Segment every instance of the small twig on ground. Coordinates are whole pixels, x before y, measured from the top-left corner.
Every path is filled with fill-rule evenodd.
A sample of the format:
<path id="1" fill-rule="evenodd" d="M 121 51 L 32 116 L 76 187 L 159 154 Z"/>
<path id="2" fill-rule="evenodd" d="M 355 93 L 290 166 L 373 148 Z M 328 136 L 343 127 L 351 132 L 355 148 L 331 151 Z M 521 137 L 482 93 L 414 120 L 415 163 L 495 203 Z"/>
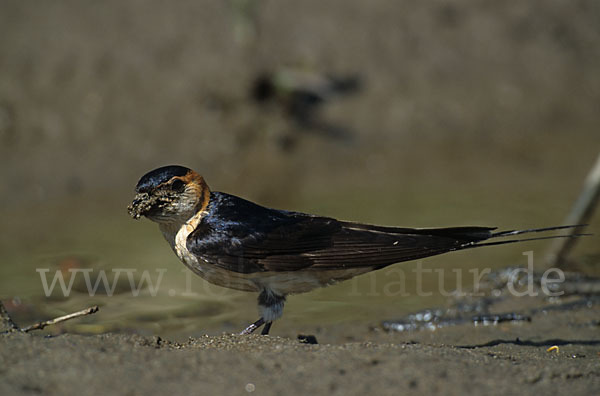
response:
<path id="1" fill-rule="evenodd" d="M 26 332 L 39 329 L 43 329 L 44 327 L 82 316 L 93 314 L 99 310 L 99 306 L 93 306 L 86 309 L 73 313 L 59 317 L 49 320 L 41 322 L 35 324 L 21 329 L 21 331 Z"/>
<path id="2" fill-rule="evenodd" d="M 88 315 L 96 313 L 100 308 L 97 306 L 93 306 L 83 310 L 73 313 L 55 318 L 50 320 L 39 322 L 35 324 L 28 326 L 24 328 L 20 328 L 10 317 L 10 316 L 1 302 L 0 303 L 0 318 L 3 323 L 3 328 L 8 328 L 7 332 L 8 331 L 14 331 L 16 330 L 24 332 L 28 332 L 34 330 L 40 330 L 48 326 L 79 317 Z"/>

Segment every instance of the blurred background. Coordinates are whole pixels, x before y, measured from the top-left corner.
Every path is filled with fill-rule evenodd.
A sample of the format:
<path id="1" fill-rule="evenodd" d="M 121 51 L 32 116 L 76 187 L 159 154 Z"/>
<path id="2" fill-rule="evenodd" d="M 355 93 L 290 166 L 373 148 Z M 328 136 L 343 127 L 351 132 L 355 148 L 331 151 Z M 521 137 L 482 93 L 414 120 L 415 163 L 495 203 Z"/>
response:
<path id="1" fill-rule="evenodd" d="M 0 239 L 0 296 L 18 322 L 29 322 L 100 304 L 100 313 L 68 325 L 71 331 L 90 332 L 129 330 L 159 334 L 199 334 L 238 330 L 256 318 L 255 295 L 212 287 L 185 271 L 152 222 L 131 220 L 125 212 L 139 176 L 165 164 L 181 164 L 201 172 L 213 190 L 230 192 L 268 206 L 378 224 L 414 227 L 488 225 L 508 229 L 560 225 L 580 191 L 585 175 L 596 159 L 600 146 L 600 2 L 592 0 L 422 1 L 345 0 L 327 1 L 250 0 L 161 2 L 157 0 L 28 2 L 1 0 L 0 11 L 0 213 L 3 229 Z M 410 270 L 417 264 L 408 262 L 350 282 L 289 299 L 283 322 L 296 331 L 333 322 L 370 324 L 441 302 L 435 272 L 429 280 L 432 297 L 386 297 L 382 291 L 399 267 L 406 271 L 408 292 L 414 291 Z M 136 269 L 136 281 L 146 269 L 156 282 L 158 269 L 166 269 L 156 297 L 144 288 L 137 298 L 131 295 L 127 277 L 120 278 L 112 298 L 101 287 L 95 296 L 89 296 L 79 278 L 70 297 L 45 297 L 38 268 L 61 271 L 67 280 L 71 268 Z M 496 268 L 527 264 L 522 252 L 534 249 L 537 268 L 543 268 L 548 244 L 542 242 L 457 253 L 423 261 L 424 268 Z M 572 269 L 598 275 L 600 249 L 595 236 L 582 241 L 574 252 Z M 447 290 L 452 288 L 455 273 L 447 270 Z M 590 230 L 597 233 L 600 222 L 596 217 Z"/>

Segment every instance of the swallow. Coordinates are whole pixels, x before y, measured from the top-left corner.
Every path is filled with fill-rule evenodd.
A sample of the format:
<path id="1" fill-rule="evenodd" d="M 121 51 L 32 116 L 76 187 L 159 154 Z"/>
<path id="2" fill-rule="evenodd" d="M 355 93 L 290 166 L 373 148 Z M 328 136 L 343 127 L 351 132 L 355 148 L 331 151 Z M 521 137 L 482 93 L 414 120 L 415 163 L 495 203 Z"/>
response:
<path id="1" fill-rule="evenodd" d="M 129 214 L 136 220 L 143 216 L 158 224 L 161 232 L 179 259 L 192 271 L 210 283 L 233 289 L 258 293 L 259 319 L 243 330 L 241 334 L 250 334 L 264 325 L 262 334 L 268 334 L 273 322 L 282 316 L 287 295 L 306 292 L 401 262 L 472 248 L 533 240 L 573 236 L 560 235 L 515 239 L 497 239 L 521 234 L 577 227 L 582 226 L 565 226 L 496 232 L 494 227 L 467 226 L 443 228 L 407 228 L 371 225 L 297 212 L 267 208 L 234 195 L 210 190 L 202 176 L 187 167 L 172 165 L 158 168 L 144 175 L 135 186 L 136 197 L 128 207 Z"/>

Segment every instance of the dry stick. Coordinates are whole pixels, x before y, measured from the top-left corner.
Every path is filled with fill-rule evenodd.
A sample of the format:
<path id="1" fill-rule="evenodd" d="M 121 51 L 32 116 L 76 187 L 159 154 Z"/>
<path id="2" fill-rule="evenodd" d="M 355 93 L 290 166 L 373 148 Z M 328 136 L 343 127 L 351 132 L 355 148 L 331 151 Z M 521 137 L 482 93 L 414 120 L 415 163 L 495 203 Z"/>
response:
<path id="1" fill-rule="evenodd" d="M 1 329 L 8 329 L 5 332 L 17 331 L 28 332 L 33 330 L 42 329 L 47 326 L 51 325 L 79 317 L 96 313 L 100 308 L 97 306 L 93 306 L 83 310 L 49 320 L 37 323 L 33 325 L 24 328 L 20 328 L 11 318 L 0 300 L 0 320 L 2 321 L 2 325 Z"/>
<path id="2" fill-rule="evenodd" d="M 28 332 L 33 330 L 42 329 L 47 326 L 82 316 L 93 314 L 99 310 L 99 306 L 93 306 L 86 309 L 73 313 L 59 317 L 49 320 L 37 323 L 33 325 L 20 329 L 24 332 Z"/>
<path id="3" fill-rule="evenodd" d="M 586 178 L 583 189 L 566 220 L 564 224 L 587 224 L 592 215 L 600 197 L 600 155 Z M 578 240 L 578 238 L 563 238 L 555 242 L 552 247 L 548 256 L 548 260 L 552 266 L 559 266 L 564 263 L 567 256 L 573 248 Z M 573 228 L 570 234 L 574 234 L 578 232 L 578 228 Z"/>

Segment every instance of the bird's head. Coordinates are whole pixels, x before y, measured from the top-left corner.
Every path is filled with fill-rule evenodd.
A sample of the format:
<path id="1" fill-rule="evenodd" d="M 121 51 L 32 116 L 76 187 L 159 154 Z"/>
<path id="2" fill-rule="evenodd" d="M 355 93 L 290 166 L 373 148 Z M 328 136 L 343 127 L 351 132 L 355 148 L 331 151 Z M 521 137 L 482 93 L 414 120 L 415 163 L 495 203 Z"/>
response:
<path id="1" fill-rule="evenodd" d="M 172 165 L 159 168 L 145 174 L 138 182 L 135 189 L 136 195 L 133 201 L 128 207 L 129 214 L 135 219 L 144 216 L 157 223 L 175 223 L 184 222 L 206 207 L 210 198 L 210 190 L 203 178 L 193 170 L 180 166 Z"/>

